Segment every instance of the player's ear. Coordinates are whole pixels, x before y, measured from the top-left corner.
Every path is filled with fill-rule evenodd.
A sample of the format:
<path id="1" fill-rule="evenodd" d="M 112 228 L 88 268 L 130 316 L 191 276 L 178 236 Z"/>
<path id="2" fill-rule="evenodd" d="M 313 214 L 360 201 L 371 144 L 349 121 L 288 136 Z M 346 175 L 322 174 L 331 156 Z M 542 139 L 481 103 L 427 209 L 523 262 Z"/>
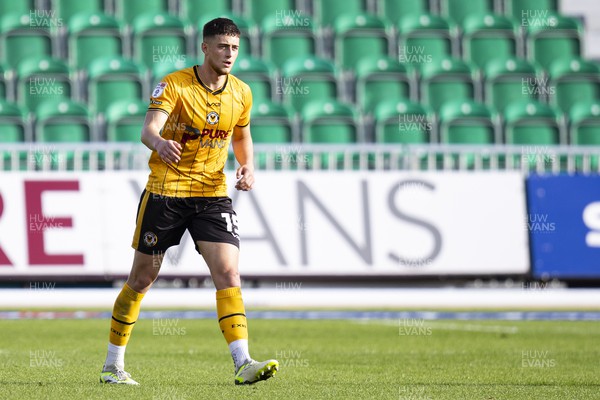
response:
<path id="1" fill-rule="evenodd" d="M 208 49 L 208 45 L 204 40 L 201 45 L 202 52 L 205 54 L 207 53 Z"/>

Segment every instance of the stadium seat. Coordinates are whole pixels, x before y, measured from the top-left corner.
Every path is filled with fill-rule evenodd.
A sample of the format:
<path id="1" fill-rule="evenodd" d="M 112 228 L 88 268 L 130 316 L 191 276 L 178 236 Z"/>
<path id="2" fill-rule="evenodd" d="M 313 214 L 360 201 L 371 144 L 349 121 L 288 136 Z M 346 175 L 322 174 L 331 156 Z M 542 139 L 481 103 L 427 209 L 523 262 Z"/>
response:
<path id="1" fill-rule="evenodd" d="M 383 99 L 391 101 L 406 99 L 415 98 L 416 90 L 415 84 L 410 68 L 403 64 L 392 58 L 380 57 L 382 58 L 367 58 L 360 60 L 355 69 L 356 81 L 355 94 L 356 92 L 356 103 L 363 112 L 368 113 L 372 113 L 375 105 Z"/>
<path id="2" fill-rule="evenodd" d="M 336 99 L 338 96 L 338 85 L 337 80 L 338 74 L 334 64 L 327 60 L 315 57 L 301 57 L 288 60 L 282 67 L 281 77 L 279 80 L 276 94 L 281 96 L 283 103 L 292 107 L 296 112 L 300 112 L 305 105 L 313 100 Z"/>
<path id="3" fill-rule="evenodd" d="M 249 85 L 252 91 L 253 101 L 258 101 L 262 99 L 271 100 L 274 90 L 274 85 L 273 78 L 275 69 L 273 65 L 258 58 L 246 57 L 239 57 L 233 67 L 231 73 L 242 80 Z"/>
<path id="4" fill-rule="evenodd" d="M 134 19 L 132 32 L 133 48 L 133 59 L 142 63 L 149 68 L 156 64 L 172 64 L 183 61 L 192 53 L 188 39 L 188 35 L 184 23 L 180 18 L 167 14 L 148 13 L 139 16 Z"/>
<path id="5" fill-rule="evenodd" d="M 280 21 L 287 16 L 293 19 L 306 17 L 297 6 L 295 0 L 244 0 L 243 5 L 244 9 L 243 16 L 254 21 L 259 25 L 263 25 L 265 18 L 272 19 L 276 19 Z"/>
<path id="6" fill-rule="evenodd" d="M 316 25 L 325 28 L 332 27 L 336 18 L 344 13 L 355 15 L 365 13 L 367 10 L 367 0 L 312 0 L 313 17 Z"/>
<path id="7" fill-rule="evenodd" d="M 505 136 L 505 141 L 507 144 L 526 145 L 555 145 L 561 143 L 561 129 L 558 115 L 552 108 L 547 105 L 534 100 L 526 100 L 508 105 L 504 112 Z"/>
<path id="8" fill-rule="evenodd" d="M 445 19 L 435 15 L 427 14 L 420 14 L 416 15 L 408 15 L 401 18 L 398 22 L 398 46 L 399 62 L 411 64 L 413 67 L 420 68 L 426 64 L 448 57 L 454 56 L 458 56 L 458 51 L 455 42 L 455 35 L 454 30 Z"/>
<path id="9" fill-rule="evenodd" d="M 348 104 L 339 102 L 333 99 L 324 99 L 311 101 L 304 106 L 301 112 L 302 122 L 302 141 L 309 143 L 340 143 L 345 144 L 357 142 L 359 136 L 356 113 L 352 106 Z"/>
<path id="10" fill-rule="evenodd" d="M 141 131 L 148 106 L 147 102 L 139 100 L 119 100 L 109 105 L 105 114 L 106 126 L 106 139 L 111 142 L 128 142 L 139 143 L 141 139 Z"/>
<path id="11" fill-rule="evenodd" d="M 390 28 L 384 20 L 378 17 L 367 14 L 343 14 L 334 20 L 334 55 L 336 63 L 339 67 L 349 70 L 354 68 L 357 62 L 362 58 L 387 56 L 390 52 L 390 47 L 391 35 Z"/>
<path id="12" fill-rule="evenodd" d="M 441 106 L 448 101 L 473 99 L 478 100 L 476 93 L 476 82 L 473 70 L 470 65 L 461 60 L 448 58 L 443 58 L 423 65 L 420 83 L 420 100 L 422 104 L 431 108 L 436 112 L 440 110 Z"/>
<path id="13" fill-rule="evenodd" d="M 549 69 L 549 77 L 548 86 L 554 90 L 549 92 L 549 103 L 557 107 L 563 112 L 568 113 L 573 104 L 579 101 L 600 100 L 600 67 L 595 63 L 585 60 L 577 58 L 578 59 L 562 59 L 552 63 Z"/>
<path id="14" fill-rule="evenodd" d="M 291 143 L 296 141 L 297 134 L 295 131 L 290 112 L 284 105 L 266 100 L 262 100 L 253 104 L 251 115 L 251 121 L 252 139 L 255 144 L 282 144 L 276 148 L 275 153 L 268 154 L 264 152 L 255 150 L 256 165 L 260 168 L 273 167 L 278 168 L 287 163 L 293 165 L 297 163 L 297 157 L 293 152 L 289 151 Z M 269 165 L 269 161 L 274 164 Z"/>
<path id="15" fill-rule="evenodd" d="M 546 18 L 549 13 L 555 13 L 559 11 L 558 4 L 558 0 L 504 0 L 504 10 L 507 15 L 522 23 L 519 24 L 523 26 L 530 25 L 540 19 Z M 524 20 L 528 22 L 523 23 Z"/>
<path id="16" fill-rule="evenodd" d="M 125 99 L 146 99 L 149 93 L 145 79 L 145 69 L 140 65 L 131 60 L 115 57 L 108 57 L 106 58 L 99 58 L 90 63 L 88 70 L 87 81 L 87 96 L 90 109 L 93 113 L 103 113 L 110 104 L 118 100 Z"/>
<path id="17" fill-rule="evenodd" d="M 134 20 L 139 16 L 146 13 L 163 14 L 167 14 L 171 11 L 169 7 L 169 0 L 114 0 L 114 13 L 116 18 L 127 24 L 132 24 Z"/>
<path id="18" fill-rule="evenodd" d="M 528 31 L 526 35 L 526 51 L 528 59 L 538 63 L 547 70 L 554 61 L 563 58 L 570 58 L 582 56 L 582 46 L 581 39 L 583 36 L 583 30 L 581 24 L 575 19 L 554 14 L 550 14 L 547 18 L 537 21 L 533 24 L 528 26 Z"/>
<path id="19" fill-rule="evenodd" d="M 188 20 L 194 25 L 196 25 L 207 15 L 211 15 L 217 13 L 229 13 L 233 11 L 233 6 L 234 0 L 213 0 L 209 1 L 203 0 L 179 0 L 179 16 Z"/>
<path id="20" fill-rule="evenodd" d="M 375 142 L 380 143 L 417 144 L 426 144 L 432 141 L 432 122 L 425 108 L 419 104 L 405 99 L 399 100 L 389 100 L 385 99 L 378 103 L 375 109 L 374 115 L 375 121 Z"/>
<path id="21" fill-rule="evenodd" d="M 25 111 L 16 104 L 8 102 L 3 99 L 0 99 L 0 143 L 16 143 L 23 142 L 30 139 L 25 116 Z M 5 157 L 8 154 L 4 153 Z"/>
<path id="22" fill-rule="evenodd" d="M 430 11 L 429 0 L 404 0 L 400 1 L 396 0 L 376 0 L 376 5 L 377 13 L 380 17 L 384 17 L 391 21 L 397 21 L 402 17 L 409 15 L 415 15 L 428 14 Z"/>
<path id="23" fill-rule="evenodd" d="M 84 105 L 67 99 L 57 101 L 49 100 L 39 105 L 36 112 L 35 133 L 35 139 L 39 142 L 86 142 L 90 140 L 92 134 L 88 111 Z"/>
<path id="24" fill-rule="evenodd" d="M 452 20 L 455 24 L 462 25 L 467 17 L 475 15 L 489 14 L 495 12 L 495 0 L 439 0 L 440 15 L 444 17 Z"/>
<path id="25" fill-rule="evenodd" d="M 203 39 L 202 34 L 204 25 L 211 20 L 215 18 L 222 17 L 231 19 L 238 27 L 241 33 L 240 40 L 240 46 L 238 52 L 238 57 L 251 57 L 259 54 L 258 29 L 253 21 L 242 17 L 238 15 L 227 12 L 220 12 L 218 13 L 205 14 L 199 18 L 197 26 L 198 35 L 197 36 L 197 48 L 198 58 L 202 63 L 203 55 L 201 48 L 201 46 Z"/>
<path id="26" fill-rule="evenodd" d="M 532 64 L 522 59 L 514 58 L 507 59 L 496 59 L 486 64 L 483 75 L 483 96 L 485 104 L 493 108 L 499 112 L 503 112 L 506 107 L 511 103 L 529 99 L 541 99 L 541 96 L 548 90 L 543 86 L 544 80 L 541 75 Z"/>
<path id="27" fill-rule="evenodd" d="M 56 16 L 62 19 L 62 24 L 69 25 L 72 17 L 77 14 L 81 13 L 92 14 L 90 13 L 101 14 L 105 12 L 104 4 L 105 0 L 49 0 L 51 10 L 56 11 Z"/>
<path id="28" fill-rule="evenodd" d="M 48 100 L 58 101 L 71 98 L 74 91 L 71 82 L 70 71 L 67 65 L 61 60 L 44 56 L 42 57 L 33 57 L 23 60 L 18 66 L 16 70 L 17 74 L 16 94 L 18 103 L 30 111 L 34 113 L 39 104 Z"/>
<path id="29" fill-rule="evenodd" d="M 102 49 L 102 56 L 119 56 L 123 54 L 123 43 L 122 28 L 119 22 L 113 17 L 100 13 L 79 13 L 70 19 L 68 25 L 68 36 L 67 43 L 70 65 L 74 68 L 82 69 L 87 67 L 90 62 L 98 57 L 98 49 Z"/>
<path id="30" fill-rule="evenodd" d="M 52 38 L 49 27 L 52 21 L 46 17 L 37 17 L 31 18 L 31 14 L 20 14 L 14 13 L 0 16 L 0 60 L 4 60 L 11 67 L 16 67 L 23 59 L 33 56 L 51 56 L 53 52 Z M 59 21 L 54 21 L 55 24 Z"/>
<path id="31" fill-rule="evenodd" d="M 262 57 L 272 62 L 277 68 L 281 68 L 284 62 L 292 57 L 308 56 L 316 54 L 316 33 L 313 28 L 312 21 L 307 15 L 298 20 L 290 16 L 281 17 L 273 15 L 267 15 L 263 20 L 261 29 L 262 39 Z"/>
<path id="32" fill-rule="evenodd" d="M 495 59 L 507 59 L 518 55 L 518 42 L 517 44 L 518 31 L 512 21 L 502 15 L 489 14 L 474 14 L 466 17 L 463 24 L 462 47 L 463 59 L 471 62 L 480 68 L 484 67 L 486 63 Z"/>
<path id="33" fill-rule="evenodd" d="M 582 101 L 575 104 L 571 107 L 569 115 L 569 141 L 571 145 L 582 146 L 600 146 L 600 101 Z M 593 171 L 598 171 L 600 155 L 596 154 L 592 154 L 586 157 L 577 157 L 576 161 L 578 168 L 584 169 L 586 162 Z"/>
<path id="34" fill-rule="evenodd" d="M 27 14 L 32 10 L 36 10 L 36 0 L 23 0 L 19 1 L 11 0 L 0 0 L 0 16 L 2 16 L 13 13 L 16 13 L 20 15 Z"/>

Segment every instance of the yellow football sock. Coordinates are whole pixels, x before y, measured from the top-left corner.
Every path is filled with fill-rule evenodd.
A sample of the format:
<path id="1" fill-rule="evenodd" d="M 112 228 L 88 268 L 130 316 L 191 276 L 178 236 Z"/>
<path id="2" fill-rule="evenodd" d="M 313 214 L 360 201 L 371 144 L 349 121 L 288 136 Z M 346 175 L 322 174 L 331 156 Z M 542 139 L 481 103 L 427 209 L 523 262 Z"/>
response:
<path id="1" fill-rule="evenodd" d="M 217 312 L 219 324 L 222 332 L 228 344 L 239 339 L 248 339 L 248 333 L 246 316 L 240 287 L 233 287 L 216 291 Z"/>
<path id="2" fill-rule="evenodd" d="M 126 346 L 130 336 L 134 325 L 138 318 L 141 304 L 144 294 L 136 292 L 125 283 L 114 304 L 112 315 L 109 342 L 114 345 L 121 346 Z"/>

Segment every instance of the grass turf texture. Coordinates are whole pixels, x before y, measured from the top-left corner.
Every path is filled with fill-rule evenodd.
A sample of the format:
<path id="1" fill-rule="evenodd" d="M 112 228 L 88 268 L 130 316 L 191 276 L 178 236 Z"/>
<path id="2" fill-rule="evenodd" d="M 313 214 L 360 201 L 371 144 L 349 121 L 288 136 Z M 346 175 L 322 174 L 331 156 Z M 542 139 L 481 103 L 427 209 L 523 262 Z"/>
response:
<path id="1" fill-rule="evenodd" d="M 281 364 L 280 371 L 273 379 L 250 386 L 234 386 L 233 367 L 227 348 L 215 320 L 162 319 L 158 320 L 140 320 L 136 325 L 126 358 L 126 368 L 142 386 L 135 387 L 98 384 L 98 378 L 105 355 L 109 320 L 0 320 L 0 399 L 195 399 L 199 398 L 258 399 L 394 399 L 407 400 L 432 399 L 597 399 L 600 388 L 598 361 L 600 357 L 600 322 L 536 321 L 442 321 L 402 320 L 398 321 L 250 320 L 251 354 L 258 360 L 277 357 Z"/>

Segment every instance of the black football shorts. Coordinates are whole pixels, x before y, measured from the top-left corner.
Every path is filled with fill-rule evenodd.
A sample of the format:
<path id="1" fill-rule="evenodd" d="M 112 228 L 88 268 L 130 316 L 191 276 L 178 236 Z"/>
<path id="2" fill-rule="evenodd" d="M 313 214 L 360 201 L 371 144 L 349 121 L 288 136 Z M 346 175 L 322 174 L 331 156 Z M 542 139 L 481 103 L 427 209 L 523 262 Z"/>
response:
<path id="1" fill-rule="evenodd" d="M 229 197 L 190 197 L 186 198 L 161 196 L 144 190 L 141 196 L 137 214 L 136 225 L 132 246 L 136 250 L 149 255 L 164 253 L 171 246 L 178 245 L 185 231 L 189 231 L 194 241 L 206 241 L 232 244 L 239 248 L 239 241 L 237 217 Z"/>

